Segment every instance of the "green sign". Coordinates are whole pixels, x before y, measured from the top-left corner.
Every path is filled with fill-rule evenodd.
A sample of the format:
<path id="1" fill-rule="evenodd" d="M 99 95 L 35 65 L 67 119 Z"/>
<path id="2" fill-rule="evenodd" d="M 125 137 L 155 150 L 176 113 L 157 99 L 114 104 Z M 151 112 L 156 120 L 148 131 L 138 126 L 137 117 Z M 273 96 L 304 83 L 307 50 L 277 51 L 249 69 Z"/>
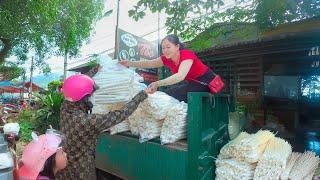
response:
<path id="1" fill-rule="evenodd" d="M 158 55 L 158 50 L 157 43 L 154 43 L 132 34 L 123 30 L 119 29 L 118 32 L 118 38 L 117 40 L 118 50 L 116 53 L 116 58 L 128 60 L 133 61 L 147 60 L 151 60 L 156 58 L 160 55 Z M 156 74 L 157 73 L 157 69 L 139 69 L 143 71 L 149 73 Z"/>

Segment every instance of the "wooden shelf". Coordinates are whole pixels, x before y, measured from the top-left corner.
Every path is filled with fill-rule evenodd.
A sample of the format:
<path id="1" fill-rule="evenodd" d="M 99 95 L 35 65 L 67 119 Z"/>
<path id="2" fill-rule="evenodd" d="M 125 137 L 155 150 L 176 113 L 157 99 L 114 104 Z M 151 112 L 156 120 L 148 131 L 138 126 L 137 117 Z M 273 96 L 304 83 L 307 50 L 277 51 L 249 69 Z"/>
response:
<path id="1" fill-rule="evenodd" d="M 241 102 L 247 102 L 256 101 L 260 98 L 259 97 L 255 96 L 237 96 L 237 100 Z"/>
<path id="2" fill-rule="evenodd" d="M 259 82 L 262 80 L 259 78 L 241 78 L 238 80 L 233 80 L 233 79 L 230 81 L 244 82 Z"/>
<path id="3" fill-rule="evenodd" d="M 239 67 L 235 69 L 238 71 L 245 70 L 261 70 L 261 68 L 259 67 Z"/>
<path id="4" fill-rule="evenodd" d="M 233 64 L 239 65 L 243 65 L 252 64 L 257 64 L 261 63 L 257 60 L 252 60 L 254 61 L 238 61 Z"/>
<path id="5" fill-rule="evenodd" d="M 237 73 L 238 76 L 257 76 L 257 73 L 249 72 L 245 72 L 247 73 Z"/>
<path id="6" fill-rule="evenodd" d="M 260 87 L 261 84 L 259 83 L 249 83 L 247 84 L 240 84 L 240 88 L 243 87 Z"/>
<path id="7" fill-rule="evenodd" d="M 262 80 L 263 82 L 262 75 L 262 63 L 261 59 L 257 58 L 251 58 L 249 59 L 244 60 L 246 61 L 237 60 L 217 61 L 213 61 L 207 64 L 215 68 L 213 70 L 223 78 L 226 82 L 226 91 L 229 93 L 233 93 L 236 87 L 240 89 L 247 90 L 249 89 L 255 91 L 259 91 L 261 84 Z M 238 86 L 237 82 L 240 82 L 240 86 Z M 250 98 L 253 99 L 258 99 L 256 98 Z M 244 98 L 247 99 L 251 99 L 249 98 Z"/>

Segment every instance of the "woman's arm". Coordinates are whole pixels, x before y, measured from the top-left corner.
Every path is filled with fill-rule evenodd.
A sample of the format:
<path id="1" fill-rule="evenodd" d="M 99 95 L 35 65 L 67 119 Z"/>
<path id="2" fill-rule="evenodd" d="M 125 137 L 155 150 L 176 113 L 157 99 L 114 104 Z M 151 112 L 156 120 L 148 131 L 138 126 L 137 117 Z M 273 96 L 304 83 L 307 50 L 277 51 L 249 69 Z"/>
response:
<path id="1" fill-rule="evenodd" d="M 185 78 L 189 71 L 193 63 L 193 61 L 192 59 L 188 59 L 186 60 L 185 60 L 181 63 L 179 68 L 178 73 L 172 75 L 165 79 L 151 83 L 146 90 L 146 92 L 151 94 L 157 91 L 158 87 L 170 85 L 178 83 L 185 79 Z"/>
<path id="2" fill-rule="evenodd" d="M 147 94 L 143 91 L 142 91 L 136 95 L 132 100 L 125 105 L 122 109 L 110 112 L 104 115 L 94 114 L 88 114 L 86 115 L 87 123 L 95 129 L 96 129 L 98 134 L 100 131 L 111 127 L 121 122 L 131 115 L 137 108 L 139 104 L 147 98 Z"/>
<path id="3" fill-rule="evenodd" d="M 188 73 L 193 63 L 193 60 L 189 59 L 191 60 L 185 60 L 181 63 L 179 68 L 178 73 L 172 75 L 165 79 L 157 81 L 156 84 L 157 82 L 158 87 L 171 85 L 174 84 L 178 83 L 184 80 Z"/>
<path id="4" fill-rule="evenodd" d="M 162 61 L 159 56 L 159 58 L 157 58 L 152 60 L 136 61 L 130 61 L 124 60 L 120 61 L 120 65 L 121 64 L 128 67 L 146 68 L 158 68 L 163 66 L 163 62 Z"/>

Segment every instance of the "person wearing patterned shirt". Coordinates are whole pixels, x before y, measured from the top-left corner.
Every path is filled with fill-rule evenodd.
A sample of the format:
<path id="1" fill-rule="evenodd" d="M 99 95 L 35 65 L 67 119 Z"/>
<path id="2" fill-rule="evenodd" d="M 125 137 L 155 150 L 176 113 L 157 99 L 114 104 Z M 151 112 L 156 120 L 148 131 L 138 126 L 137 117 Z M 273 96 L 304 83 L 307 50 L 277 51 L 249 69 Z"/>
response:
<path id="1" fill-rule="evenodd" d="M 96 178 L 95 162 L 94 158 L 96 142 L 97 138 L 101 131 L 117 124 L 123 121 L 135 111 L 141 101 L 147 98 L 146 92 L 142 91 L 138 94 L 120 110 L 113 111 L 103 115 L 93 114 L 88 113 L 92 110 L 92 104 L 89 99 L 89 98 L 97 87 L 91 77 L 97 72 L 99 67 L 97 66 L 89 71 L 86 75 L 74 75 L 66 79 L 63 84 L 62 91 L 66 99 L 63 103 L 61 109 L 60 129 L 65 135 L 64 149 L 68 155 L 68 166 L 56 175 L 56 179 L 61 180 L 95 180 Z"/>

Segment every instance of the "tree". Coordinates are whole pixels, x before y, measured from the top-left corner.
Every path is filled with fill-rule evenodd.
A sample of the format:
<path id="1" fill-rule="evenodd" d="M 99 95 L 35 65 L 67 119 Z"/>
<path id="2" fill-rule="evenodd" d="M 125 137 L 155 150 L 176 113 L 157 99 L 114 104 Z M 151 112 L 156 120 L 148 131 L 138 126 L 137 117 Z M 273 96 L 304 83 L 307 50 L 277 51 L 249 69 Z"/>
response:
<path id="1" fill-rule="evenodd" d="M 40 49 L 44 50 L 48 40 L 53 37 L 49 34 L 50 29 L 55 22 L 55 9 L 59 7 L 58 4 L 53 1 L 23 1 L 23 2 L 16 0 L 2 0 L 0 4 L 0 19 L 1 17 L 0 26 L 1 31 L 0 34 L 0 39 L 4 45 L 4 47 L 0 53 L 0 62 L 4 62 L 4 59 L 10 55 L 17 55 L 20 60 L 26 60 L 27 56 L 26 55 L 29 49 L 33 48 Z"/>
<path id="2" fill-rule="evenodd" d="M 10 80 L 15 78 L 21 75 L 24 71 L 23 69 L 18 67 L 19 66 L 10 62 L 6 62 L 8 63 L 0 64 L 0 81 L 6 80 Z"/>
<path id="3" fill-rule="evenodd" d="M 104 2 L 104 0 L 83 0 L 79 1 L 75 0 L 52 0 L 40 1 L 32 0 L 28 1 L 10 0 L 1 0 L 0 5 L 0 43 L 0 64 L 4 62 L 5 58 L 11 55 L 16 55 L 19 60 L 23 61 L 27 59 L 26 54 L 32 49 L 37 55 L 37 64 L 47 70 L 49 70 L 45 63 L 43 63 L 47 55 L 60 54 L 58 55 L 69 53 L 70 57 L 76 55 L 80 46 L 90 35 L 94 23 L 98 20 L 102 13 Z"/>
<path id="4" fill-rule="evenodd" d="M 136 20 L 138 20 L 145 16 L 145 11 L 148 9 L 154 13 L 158 11 L 164 11 L 168 16 L 166 20 L 167 32 L 170 33 L 178 34 L 185 39 L 190 39 L 196 36 L 200 32 L 202 32 L 215 24 L 220 22 L 235 23 L 255 23 L 262 32 L 281 24 L 320 15 L 320 0 L 234 0 L 235 4 L 236 5 L 223 10 L 219 8 L 224 5 L 224 0 L 174 0 L 170 1 L 166 0 L 160 0 L 156 1 L 152 0 L 139 0 L 132 10 L 128 12 L 130 16 Z M 193 16 L 197 18 L 187 18 L 190 16 Z"/>
<path id="5" fill-rule="evenodd" d="M 262 30 L 267 30 L 281 24 L 285 23 L 304 19 L 320 15 L 320 0 L 255 0 L 254 7 L 256 15 L 254 16 L 257 24 Z"/>
<path id="6" fill-rule="evenodd" d="M 64 60 L 64 79 L 66 76 L 66 70 L 67 60 L 68 56 L 74 56 L 78 54 L 78 51 L 82 44 L 85 39 L 86 41 L 89 36 L 92 30 L 92 24 L 98 20 L 102 16 L 103 4 L 104 0 L 81 0 L 83 1 L 75 0 L 69 0 L 64 3 L 72 9 L 66 9 L 59 14 L 59 18 L 60 22 L 55 30 L 56 44 L 59 48 L 59 55 L 64 55 L 65 59 Z"/>

